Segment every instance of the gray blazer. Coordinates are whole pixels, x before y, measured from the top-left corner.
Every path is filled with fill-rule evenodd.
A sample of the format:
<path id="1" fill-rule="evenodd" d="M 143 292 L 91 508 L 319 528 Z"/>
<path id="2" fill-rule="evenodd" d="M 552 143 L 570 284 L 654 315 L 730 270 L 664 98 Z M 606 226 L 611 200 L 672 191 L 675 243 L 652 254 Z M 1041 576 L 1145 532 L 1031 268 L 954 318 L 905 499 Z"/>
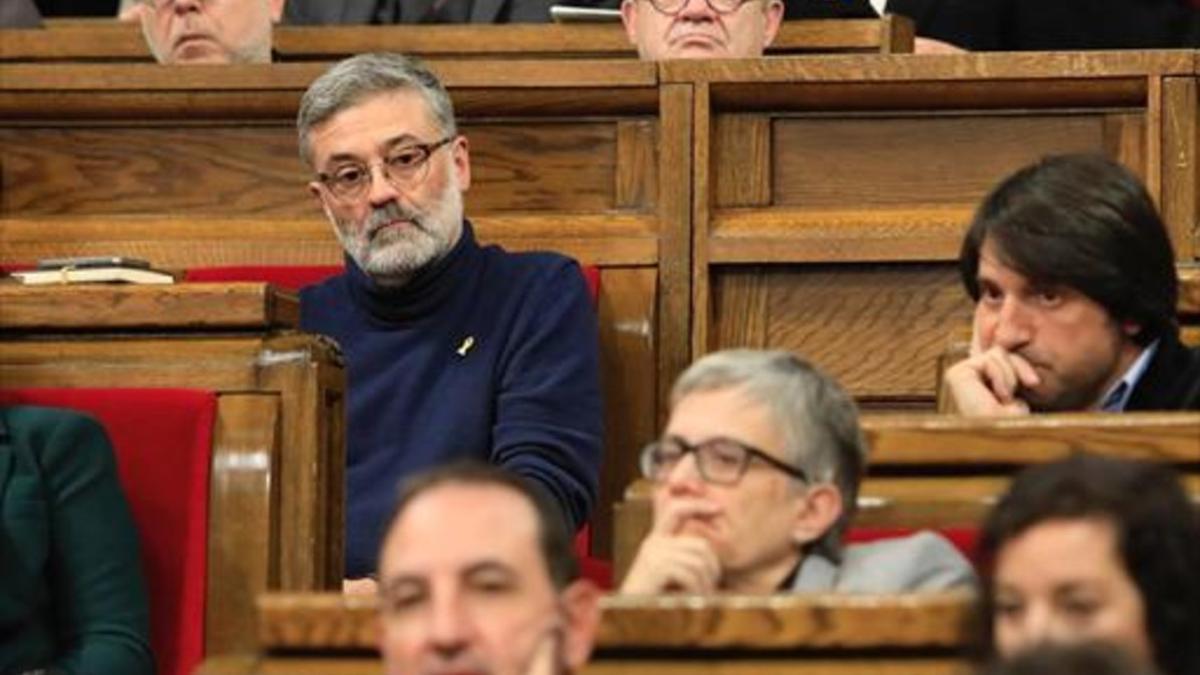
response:
<path id="1" fill-rule="evenodd" d="M 285 5 L 284 22 L 290 24 L 372 24 L 380 11 L 395 7 L 399 3 L 414 3 L 432 6 L 434 0 L 288 0 Z M 469 23 L 537 23 L 550 21 L 549 8 L 556 0 L 473 0 L 469 18 Z M 446 2 L 461 2 L 465 0 L 442 0 Z M 386 14 L 399 14 L 393 11 Z"/>
<path id="2" fill-rule="evenodd" d="M 804 559 L 790 589 L 795 592 L 891 593 L 946 590 L 952 588 L 973 586 L 975 578 L 971 565 L 945 538 L 933 532 L 923 531 L 910 536 L 848 546 L 843 550 L 843 559 L 840 565 L 822 556 L 810 555 Z"/>

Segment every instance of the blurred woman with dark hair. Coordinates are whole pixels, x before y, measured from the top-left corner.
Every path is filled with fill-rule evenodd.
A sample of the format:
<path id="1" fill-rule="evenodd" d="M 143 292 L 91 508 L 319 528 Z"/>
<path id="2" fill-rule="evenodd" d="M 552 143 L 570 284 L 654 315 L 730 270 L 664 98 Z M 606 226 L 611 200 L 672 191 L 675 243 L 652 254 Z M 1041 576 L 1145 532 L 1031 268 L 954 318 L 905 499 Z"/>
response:
<path id="1" fill-rule="evenodd" d="M 987 518 L 980 539 L 979 557 L 982 588 L 980 613 L 981 645 L 984 655 L 1010 657 L 1046 642 L 1100 641 L 1116 645 L 1143 663 L 1155 665 L 1164 675 L 1195 675 L 1200 672 L 1200 517 L 1173 472 L 1162 465 L 1082 455 L 1025 470 Z"/>

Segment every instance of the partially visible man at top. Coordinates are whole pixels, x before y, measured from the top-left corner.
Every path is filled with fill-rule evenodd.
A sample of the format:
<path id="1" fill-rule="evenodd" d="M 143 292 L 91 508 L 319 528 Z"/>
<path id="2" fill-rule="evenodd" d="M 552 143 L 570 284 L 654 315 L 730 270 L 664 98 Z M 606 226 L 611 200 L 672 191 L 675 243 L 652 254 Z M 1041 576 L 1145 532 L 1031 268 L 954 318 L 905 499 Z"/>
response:
<path id="1" fill-rule="evenodd" d="M 1039 411 L 1200 409 L 1200 350 L 1181 345 L 1176 314 L 1178 283 L 1170 239 L 1150 197 L 1139 180 L 1124 167 L 1099 155 L 1066 155 L 1047 158 L 1008 177 L 983 201 L 961 247 L 960 270 L 965 287 L 975 303 L 971 356 L 946 370 L 943 384 L 955 410 L 966 415 L 1012 415 Z"/>
<path id="2" fill-rule="evenodd" d="M 123 13 L 122 17 L 139 18 L 147 44 L 158 62 L 165 64 L 213 64 L 268 63 L 272 60 L 272 25 L 279 20 L 285 0 L 137 0 L 133 14 Z"/>
<path id="3" fill-rule="evenodd" d="M 285 18 L 289 24 L 402 24 L 457 23 L 491 24 L 496 23 L 544 23 L 550 21 L 550 6 L 557 4 L 567 4 L 577 6 L 588 6 L 599 4 L 601 0 L 462 0 L 343 0 L 337 3 L 326 0 L 288 0 Z"/>
<path id="4" fill-rule="evenodd" d="M 419 62 L 396 54 L 364 54 L 338 63 L 311 85 L 299 105 L 298 126 L 300 153 L 316 175 L 308 187 L 346 252 L 346 272 L 301 293 L 302 328 L 335 338 L 345 352 L 348 368 L 346 575 L 352 578 L 370 575 L 395 483 L 400 477 L 453 460 L 471 458 L 500 466 L 529 480 L 553 502 L 572 530 L 587 519 L 597 493 L 602 427 L 597 325 L 583 277 L 576 262 L 555 253 L 509 253 L 495 246 L 480 246 L 464 214 L 463 194 L 471 185 L 469 140 L 458 133 L 450 97 L 436 77 Z"/>
<path id="5" fill-rule="evenodd" d="M 379 554 L 379 639 L 386 672 L 392 675 L 418 675 L 438 673 L 488 673 L 492 675 L 547 675 L 577 672 L 590 655 L 599 616 L 597 588 L 580 577 L 569 536 L 554 506 L 524 481 L 496 468 L 477 464 L 456 464 L 415 476 L 404 485 Z"/>
<path id="6" fill-rule="evenodd" d="M 782 0 L 623 0 L 620 9 L 626 32 L 643 60 L 702 58 L 761 58 L 766 47 L 771 44 L 783 20 L 784 8 Z"/>
<path id="7" fill-rule="evenodd" d="M 783 351 L 730 350 L 707 355 L 688 368 L 673 387 L 671 414 L 662 438 L 643 449 L 642 472 L 654 482 L 653 523 L 621 585 L 622 594 L 828 592 L 887 593 L 943 589 L 971 584 L 974 578 L 969 564 L 944 538 L 930 532 L 859 545 L 842 545 L 853 514 L 868 452 L 853 402 L 835 382 L 795 356 Z"/>

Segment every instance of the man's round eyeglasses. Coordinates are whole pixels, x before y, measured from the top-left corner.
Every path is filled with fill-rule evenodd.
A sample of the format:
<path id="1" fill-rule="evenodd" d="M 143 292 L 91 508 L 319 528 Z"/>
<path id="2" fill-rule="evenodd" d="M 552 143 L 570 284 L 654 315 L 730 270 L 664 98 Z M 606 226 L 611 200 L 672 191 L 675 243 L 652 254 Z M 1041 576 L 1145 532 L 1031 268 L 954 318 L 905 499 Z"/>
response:
<path id="1" fill-rule="evenodd" d="M 810 480 L 803 470 L 782 461 L 757 448 L 723 437 L 714 438 L 692 445 L 677 437 L 671 436 L 651 443 L 643 449 L 640 459 L 640 468 L 645 477 L 657 482 L 664 481 L 677 464 L 689 453 L 695 453 L 697 468 L 702 479 L 710 483 L 724 485 L 735 485 L 748 470 L 751 460 L 757 459 L 806 483 Z"/>
<path id="2" fill-rule="evenodd" d="M 650 4 L 658 11 L 663 14 L 673 16 L 680 13 L 691 0 L 649 0 Z M 729 14 L 738 10 L 742 5 L 752 0 L 705 0 L 709 8 L 715 12 L 721 14 Z"/>
<path id="3" fill-rule="evenodd" d="M 428 175 L 430 156 L 439 149 L 454 140 L 456 136 L 449 136 L 431 143 L 411 143 L 398 146 L 390 150 L 378 164 L 385 180 L 398 189 L 410 189 L 422 183 Z M 373 179 L 372 165 L 357 163 L 344 163 L 328 173 L 317 173 L 318 180 L 339 200 L 350 202 L 359 200 L 365 195 Z"/>

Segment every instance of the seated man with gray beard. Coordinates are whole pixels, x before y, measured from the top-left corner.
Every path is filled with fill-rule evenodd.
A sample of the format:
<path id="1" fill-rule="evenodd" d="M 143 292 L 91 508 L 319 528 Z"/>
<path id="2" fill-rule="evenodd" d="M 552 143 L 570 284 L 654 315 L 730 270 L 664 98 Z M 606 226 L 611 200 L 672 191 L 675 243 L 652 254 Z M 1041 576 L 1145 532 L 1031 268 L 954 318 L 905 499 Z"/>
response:
<path id="1" fill-rule="evenodd" d="M 586 520 L 597 495 L 603 412 L 599 385 L 597 324 L 583 277 L 575 261 L 553 253 L 509 253 L 496 246 L 480 246 L 463 214 L 463 195 L 472 180 L 467 139 L 457 132 L 451 100 L 439 80 L 418 61 L 398 55 L 366 54 L 340 62 L 312 83 L 301 102 L 297 126 L 302 157 L 316 173 L 309 189 L 329 219 L 346 253 L 346 272 L 301 293 L 303 329 L 333 337 L 343 348 L 348 366 L 346 577 L 352 579 L 371 576 L 397 479 L 454 460 L 478 459 L 522 476 L 560 508 L 564 522 L 572 531 Z M 347 584 L 353 591 L 371 584 Z"/>

